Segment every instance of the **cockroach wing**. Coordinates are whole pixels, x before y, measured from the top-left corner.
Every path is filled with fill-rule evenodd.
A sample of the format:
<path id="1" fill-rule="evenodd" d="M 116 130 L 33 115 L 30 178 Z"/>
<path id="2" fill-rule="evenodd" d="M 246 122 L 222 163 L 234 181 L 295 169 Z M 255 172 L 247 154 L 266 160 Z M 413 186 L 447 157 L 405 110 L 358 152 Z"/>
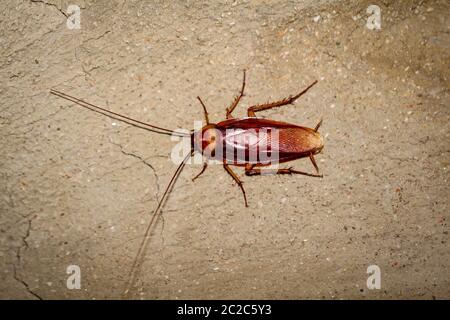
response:
<path id="1" fill-rule="evenodd" d="M 323 142 L 320 134 L 309 128 L 303 127 L 288 123 L 266 119 L 254 118 L 245 118 L 243 119 L 232 119 L 221 122 L 217 124 L 217 128 L 221 130 L 224 144 L 224 158 L 227 163 L 232 163 L 236 165 L 252 164 L 259 165 L 265 165 L 286 162 L 313 154 L 320 150 L 323 146 Z"/>
<path id="2" fill-rule="evenodd" d="M 291 154 L 308 155 L 311 153 L 315 153 L 317 149 L 321 149 L 323 145 L 322 139 L 320 135 L 312 129 L 304 127 L 298 127 L 296 128 L 284 128 L 279 130 L 279 138 L 278 149 L 281 154 Z"/>
<path id="3" fill-rule="evenodd" d="M 254 164 L 260 163 L 266 159 L 271 143 L 271 133 L 261 128 L 236 128 L 232 129 L 227 129 L 223 139 L 224 151 L 226 162 L 237 165 Z"/>

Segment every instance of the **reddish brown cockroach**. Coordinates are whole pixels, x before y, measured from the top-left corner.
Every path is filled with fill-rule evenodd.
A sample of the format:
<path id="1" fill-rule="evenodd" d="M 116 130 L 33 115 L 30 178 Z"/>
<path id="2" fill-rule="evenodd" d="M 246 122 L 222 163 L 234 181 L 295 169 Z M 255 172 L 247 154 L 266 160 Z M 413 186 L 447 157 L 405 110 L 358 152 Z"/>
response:
<path id="1" fill-rule="evenodd" d="M 191 141 L 191 151 L 180 164 L 172 177 L 147 226 L 145 234 L 133 263 L 125 291 L 124 298 L 129 293 L 129 289 L 135 284 L 145 253 L 151 230 L 161 212 L 161 207 L 165 199 L 188 160 L 196 151 L 207 158 L 220 161 L 226 171 L 234 180 L 242 191 L 246 208 L 248 206 L 246 195 L 242 182 L 229 166 L 244 166 L 246 176 L 263 175 L 261 168 L 275 163 L 261 160 L 261 150 L 271 154 L 276 154 L 276 164 L 287 162 L 306 157 L 310 159 L 316 171 L 316 175 L 288 168 L 277 169 L 274 173 L 279 174 L 298 174 L 316 177 L 322 177 L 314 158 L 323 148 L 323 140 L 318 131 L 321 121 L 313 129 L 279 121 L 257 118 L 256 112 L 291 104 L 316 84 L 317 80 L 297 95 L 278 101 L 249 107 L 247 111 L 248 117 L 240 119 L 233 118 L 232 113 L 244 95 L 246 74 L 244 69 L 244 74 L 242 86 L 240 93 L 226 110 L 226 120 L 215 124 L 209 122 L 208 113 L 205 105 L 201 99 L 197 97 L 203 108 L 206 125 L 199 130 L 187 134 L 148 124 L 105 109 L 58 91 L 52 89 L 51 93 L 81 106 L 109 117 L 146 130 L 162 134 L 190 137 Z M 207 169 L 207 162 L 204 162 L 202 170 L 192 180 L 198 178 Z M 262 137 L 257 135 L 264 130 Z"/>

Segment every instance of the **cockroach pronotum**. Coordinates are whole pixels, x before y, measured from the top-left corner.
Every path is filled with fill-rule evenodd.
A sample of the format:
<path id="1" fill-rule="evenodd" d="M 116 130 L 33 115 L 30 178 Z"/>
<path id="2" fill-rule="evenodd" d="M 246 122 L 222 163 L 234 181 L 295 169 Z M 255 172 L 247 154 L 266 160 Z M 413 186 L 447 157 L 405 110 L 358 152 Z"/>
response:
<path id="1" fill-rule="evenodd" d="M 172 177 L 156 207 L 148 224 L 143 238 L 133 263 L 123 296 L 127 297 L 131 288 L 136 283 L 140 270 L 152 228 L 161 213 L 161 208 L 169 192 L 189 159 L 195 152 L 199 152 L 204 158 L 221 162 L 226 171 L 241 189 L 246 207 L 248 206 L 245 190 L 241 181 L 230 166 L 241 166 L 245 168 L 245 175 L 251 176 L 264 174 L 263 167 L 287 162 L 302 158 L 308 157 L 315 169 L 315 174 L 300 171 L 290 168 L 280 168 L 271 172 L 277 174 L 298 174 L 315 177 L 322 177 L 317 166 L 314 156 L 323 150 L 323 140 L 318 130 L 322 122 L 321 119 L 314 129 L 283 122 L 260 118 L 256 118 L 256 112 L 291 104 L 316 84 L 317 80 L 313 82 L 305 89 L 296 95 L 274 102 L 252 106 L 247 109 L 247 117 L 239 119 L 231 116 L 244 94 L 246 79 L 246 73 L 244 69 L 242 86 L 240 92 L 226 110 L 226 120 L 218 123 L 210 123 L 207 109 L 201 98 L 197 97 L 203 109 L 205 124 L 200 130 L 183 133 L 142 122 L 97 106 L 56 90 L 52 89 L 51 93 L 86 108 L 114 119 L 142 129 L 158 133 L 190 138 L 191 150 L 181 162 Z M 261 150 L 267 154 L 277 154 L 276 158 L 271 157 L 270 161 L 262 160 Z M 205 172 L 208 162 L 204 161 L 201 171 L 192 180 L 196 179 Z"/>

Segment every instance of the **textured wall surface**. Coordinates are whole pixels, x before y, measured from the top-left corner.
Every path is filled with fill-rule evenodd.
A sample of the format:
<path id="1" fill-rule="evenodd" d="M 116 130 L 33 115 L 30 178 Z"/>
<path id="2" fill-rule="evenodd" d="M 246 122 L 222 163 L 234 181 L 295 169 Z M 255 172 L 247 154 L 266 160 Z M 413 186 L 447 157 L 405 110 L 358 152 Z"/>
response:
<path id="1" fill-rule="evenodd" d="M 48 299 L 63 298 L 120 298 L 134 258 L 150 216 L 177 166 L 169 158 L 175 142 L 166 136 L 143 131 L 99 115 L 48 93 L 51 87 L 144 121 L 170 128 L 192 128 L 195 121 L 202 120 L 202 110 L 195 96 L 200 95 L 208 107 L 211 121 L 224 120 L 226 108 L 240 89 L 243 69 L 248 69 L 246 94 L 234 114 L 244 116 L 248 105 L 281 99 L 299 91 L 317 78 L 318 84 L 294 104 L 259 115 L 312 127 L 323 117 L 324 151 L 316 157 L 324 179 L 297 176 L 246 177 L 241 169 L 235 169 L 244 182 L 250 207 L 245 209 L 240 190 L 220 165 L 211 165 L 200 179 L 190 182 L 202 165 L 187 165 L 169 196 L 149 243 L 137 285 L 132 289 L 131 298 L 388 298 L 415 299 L 450 298 L 449 201 L 450 129 L 449 70 L 450 52 L 450 7 L 447 1 L 273 1 L 85 1 L 81 2 L 3 1 L 0 5 L 0 151 L 0 298 Z M 72 3 L 81 6 L 81 30 L 71 30 L 66 25 L 67 6 Z M 381 30 L 369 30 L 366 26 L 368 5 L 377 4 L 381 9 Z M 368 290 L 366 267 L 377 264 L 381 270 L 381 290 Z M 81 290 L 68 290 L 66 267 L 77 264 L 81 271 Z M 306 159 L 287 164 L 300 170 L 313 171 L 311 163 Z"/>

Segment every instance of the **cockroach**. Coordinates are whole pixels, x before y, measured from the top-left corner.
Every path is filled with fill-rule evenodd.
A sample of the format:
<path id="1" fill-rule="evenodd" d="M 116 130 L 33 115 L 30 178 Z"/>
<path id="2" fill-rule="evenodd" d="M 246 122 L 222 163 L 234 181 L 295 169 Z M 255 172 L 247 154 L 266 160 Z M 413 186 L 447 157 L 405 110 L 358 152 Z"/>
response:
<path id="1" fill-rule="evenodd" d="M 323 139 L 318 130 L 322 123 L 321 119 L 313 129 L 289 123 L 260 118 L 256 117 L 256 113 L 262 111 L 291 104 L 316 84 L 317 79 L 299 93 L 284 99 L 274 102 L 251 106 L 247 110 L 247 118 L 235 118 L 231 115 L 244 95 L 246 80 L 246 73 L 244 69 L 241 91 L 226 110 L 226 120 L 216 123 L 210 122 L 207 109 L 201 98 L 197 97 L 203 109 L 205 124 L 200 130 L 184 133 L 146 123 L 111 111 L 53 89 L 49 92 L 55 95 L 75 103 L 83 107 L 117 120 L 142 129 L 158 133 L 190 138 L 191 150 L 181 162 L 172 177 L 156 207 L 148 224 L 131 269 L 123 297 L 127 297 L 139 274 L 152 228 L 161 214 L 161 208 L 169 192 L 189 159 L 196 152 L 200 153 L 207 160 L 215 160 L 221 163 L 226 171 L 241 189 L 246 207 L 248 207 L 247 196 L 241 180 L 231 168 L 231 166 L 244 167 L 246 176 L 264 175 L 262 168 L 274 164 L 272 159 L 268 161 L 263 161 L 261 155 L 261 149 L 268 154 L 277 154 L 275 164 L 283 163 L 306 157 L 310 159 L 316 173 L 309 173 L 288 168 L 280 168 L 270 173 L 281 174 L 297 174 L 315 177 L 324 177 L 320 173 L 314 156 L 322 151 L 324 145 Z M 204 160 L 202 169 L 192 180 L 194 181 L 204 173 L 209 162 Z M 264 135 L 259 136 L 262 131 Z"/>

